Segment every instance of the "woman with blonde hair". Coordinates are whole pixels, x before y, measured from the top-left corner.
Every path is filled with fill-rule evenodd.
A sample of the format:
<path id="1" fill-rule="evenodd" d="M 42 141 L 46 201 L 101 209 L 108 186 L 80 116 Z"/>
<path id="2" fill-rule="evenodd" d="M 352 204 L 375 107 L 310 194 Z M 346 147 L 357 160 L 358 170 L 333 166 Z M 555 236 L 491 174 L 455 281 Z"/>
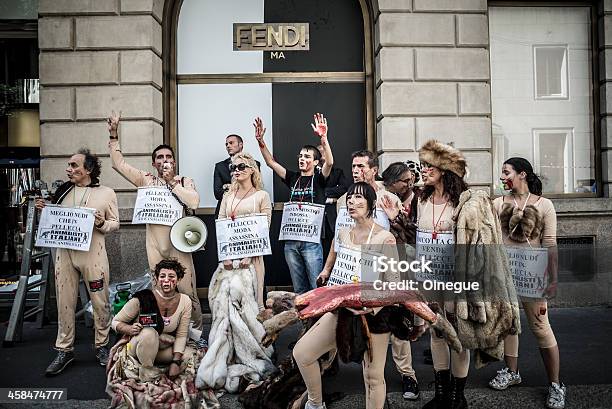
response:
<path id="1" fill-rule="evenodd" d="M 257 319 L 258 312 L 264 308 L 263 295 L 264 278 L 265 274 L 263 256 L 247 257 L 238 256 L 220 262 L 211 279 L 208 296 L 212 317 L 211 329 L 208 340 L 209 348 L 199 367 L 196 382 L 198 388 L 224 389 L 230 393 L 237 393 L 242 379 L 246 379 L 255 382 L 263 380 L 276 370 L 271 360 L 273 348 L 263 346 L 261 341 L 265 333 L 264 327 Z M 271 218 L 271 202 L 268 193 L 264 191 L 260 173 L 257 164 L 251 155 L 246 153 L 240 153 L 233 156 L 230 166 L 232 182 L 220 205 L 218 219 L 233 219 L 237 217 L 252 216 L 264 213 L 269 226 Z"/>
<path id="2" fill-rule="evenodd" d="M 232 180 L 228 193 L 223 197 L 219 212 L 219 219 L 263 213 L 268 216 L 268 225 L 270 225 L 272 209 L 271 202 L 269 195 L 264 189 L 260 171 L 254 158 L 249 153 L 240 153 L 233 156 L 230 168 Z M 257 281 L 257 292 L 256 297 L 259 308 L 264 309 L 263 292 L 265 269 L 262 256 L 237 259 L 239 268 L 247 268 L 251 263 L 255 269 Z M 224 268 L 230 270 L 234 268 L 233 260 L 225 260 L 223 264 Z"/>

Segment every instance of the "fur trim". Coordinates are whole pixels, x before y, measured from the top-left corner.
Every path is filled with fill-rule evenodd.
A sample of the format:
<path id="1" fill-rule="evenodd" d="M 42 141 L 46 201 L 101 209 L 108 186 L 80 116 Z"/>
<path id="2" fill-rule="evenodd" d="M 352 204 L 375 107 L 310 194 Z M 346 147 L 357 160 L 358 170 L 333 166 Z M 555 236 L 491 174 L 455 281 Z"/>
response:
<path id="1" fill-rule="evenodd" d="M 523 211 L 510 203 L 504 203 L 499 216 L 503 233 L 512 240 L 518 242 L 524 242 L 536 239 L 540 236 L 543 228 L 543 220 L 538 210 L 534 205 L 527 205 Z"/>
<path id="2" fill-rule="evenodd" d="M 429 140 L 423 145 L 419 151 L 419 160 L 422 162 L 426 162 L 440 169 L 450 171 L 461 177 L 465 177 L 467 170 L 467 163 L 463 154 L 457 149 L 450 145 L 444 144 L 435 140 Z"/>
<path id="3" fill-rule="evenodd" d="M 259 382 L 276 371 L 271 359 L 273 348 L 262 345 L 261 341 L 265 334 L 264 326 L 257 319 L 258 307 L 255 295 L 257 286 L 255 269 L 252 264 L 246 269 L 225 270 L 220 262 L 209 284 L 209 303 L 212 313 L 212 321 L 209 337 L 209 349 L 200 363 L 195 383 L 198 388 L 206 387 L 216 389 L 222 388 L 231 393 L 237 393 L 242 377 L 252 382 Z"/>

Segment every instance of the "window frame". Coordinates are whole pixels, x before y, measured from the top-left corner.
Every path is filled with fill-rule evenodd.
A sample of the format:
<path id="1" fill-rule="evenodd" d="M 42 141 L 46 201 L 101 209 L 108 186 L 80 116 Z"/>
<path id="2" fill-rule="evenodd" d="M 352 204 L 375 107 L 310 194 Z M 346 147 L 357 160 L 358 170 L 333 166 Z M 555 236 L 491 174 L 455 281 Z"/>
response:
<path id="1" fill-rule="evenodd" d="M 573 163 L 575 157 L 574 128 L 572 127 L 557 127 L 543 128 L 532 128 L 532 142 L 534 163 L 533 164 L 534 171 L 539 175 L 541 175 L 541 154 L 539 141 L 542 134 L 549 134 L 564 133 L 566 136 L 566 144 L 564 148 L 564 162 L 566 159 L 568 164 Z M 564 183 L 564 189 L 566 183 L 572 191 L 575 187 L 574 182 L 574 168 L 568 166 L 567 173 L 564 165 L 564 173 L 563 177 Z M 554 194 L 562 194 L 560 193 L 551 193 Z M 564 192 L 563 194 L 569 194 Z"/>
<path id="2" fill-rule="evenodd" d="M 376 151 L 376 89 L 374 81 L 374 59 L 375 55 L 374 44 L 374 26 L 376 15 L 371 0 L 353 0 L 358 2 L 362 12 L 364 33 L 364 66 L 362 72 L 287 72 L 252 74 L 177 74 L 177 33 L 179 16 L 183 0 L 165 0 L 162 22 L 162 48 L 163 82 L 162 90 L 163 106 L 163 141 L 173 147 L 178 157 L 178 84 L 234 83 L 257 82 L 282 83 L 295 82 L 364 82 L 365 93 L 364 97 L 365 109 L 364 125 L 366 138 L 366 147 L 371 151 Z M 214 214 L 214 208 L 206 207 L 197 209 L 196 214 Z M 276 204 L 275 209 L 282 209 L 282 204 Z"/>
<path id="3" fill-rule="evenodd" d="M 569 82 L 570 76 L 569 69 L 569 48 L 567 44 L 534 44 L 532 47 L 532 61 L 534 81 L 534 98 L 536 101 L 541 100 L 569 100 L 570 96 L 569 92 L 570 86 Z M 537 63 L 537 49 L 564 49 L 565 69 L 561 76 L 561 94 L 542 95 L 542 96 L 538 95 L 538 86 Z"/>
<path id="4" fill-rule="evenodd" d="M 488 0 L 487 5 L 487 14 L 491 7 L 589 7 L 590 11 L 591 31 L 590 29 L 591 52 L 591 67 L 592 103 L 593 109 L 592 116 L 593 154 L 594 176 L 596 188 L 596 192 L 590 193 L 554 193 L 545 194 L 547 198 L 555 199 L 588 198 L 597 198 L 604 197 L 602 177 L 601 135 L 602 117 L 600 110 L 600 45 L 598 27 L 603 17 L 598 15 L 598 0 L 592 0 L 577 1 L 567 0 L 543 1 L 506 0 Z M 494 176 L 499 173 L 499 169 L 492 168 L 493 179 L 491 185 L 493 187 L 497 178 Z M 491 150 L 492 157 L 495 156 Z M 491 111 L 491 119 L 493 114 Z M 492 162 L 492 166 L 496 165 Z"/>

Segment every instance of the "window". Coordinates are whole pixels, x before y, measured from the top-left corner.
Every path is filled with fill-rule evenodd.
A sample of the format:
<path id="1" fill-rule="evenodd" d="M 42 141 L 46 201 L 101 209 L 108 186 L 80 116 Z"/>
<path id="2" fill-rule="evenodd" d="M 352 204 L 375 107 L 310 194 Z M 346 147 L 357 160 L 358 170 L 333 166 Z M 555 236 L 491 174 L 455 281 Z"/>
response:
<path id="1" fill-rule="evenodd" d="M 491 75 L 491 90 L 493 137 L 494 185 L 499 176 L 503 161 L 511 157 L 522 157 L 530 161 L 536 173 L 541 177 L 545 194 L 549 195 L 585 193 L 596 194 L 593 93 L 592 38 L 591 8 L 574 6 L 519 7 L 491 6 L 489 12 Z"/>
<path id="2" fill-rule="evenodd" d="M 572 193 L 574 189 L 573 167 L 571 165 L 573 162 L 573 129 L 535 129 L 533 133 L 534 160 L 533 164 L 535 172 L 539 175 L 543 185 L 543 193 Z"/>
<path id="3" fill-rule="evenodd" d="M 214 163 L 228 157 L 224 147 L 225 136 L 236 133 L 244 138 L 244 151 L 251 153 L 263 164 L 263 159 L 253 135 L 253 119 L 260 115 L 267 129 L 265 137 L 269 148 L 277 160 L 289 169 L 297 169 L 296 156 L 301 145 L 317 143 L 309 127 L 315 112 L 324 112 L 335 130 L 332 147 L 337 165 L 350 175 L 350 152 L 365 148 L 368 141 L 373 140 L 374 123 L 372 105 L 368 100 L 372 95 L 372 78 L 365 75 L 371 65 L 370 23 L 365 0 L 339 0 L 314 8 L 310 2 L 296 2 L 292 0 L 236 0 L 228 2 L 213 0 L 182 0 L 176 32 L 176 99 L 167 106 L 176 105 L 176 142 L 180 172 L 194 178 L 201 195 L 200 206 L 209 212 L 217 205 L 212 186 Z M 233 49 L 234 23 L 309 23 L 309 51 L 238 51 Z M 288 200 L 289 191 L 265 164 L 261 167 L 264 186 L 276 203 Z"/>
<path id="4" fill-rule="evenodd" d="M 534 71 L 536 98 L 568 98 L 568 93 L 567 53 L 567 46 L 534 46 Z"/>

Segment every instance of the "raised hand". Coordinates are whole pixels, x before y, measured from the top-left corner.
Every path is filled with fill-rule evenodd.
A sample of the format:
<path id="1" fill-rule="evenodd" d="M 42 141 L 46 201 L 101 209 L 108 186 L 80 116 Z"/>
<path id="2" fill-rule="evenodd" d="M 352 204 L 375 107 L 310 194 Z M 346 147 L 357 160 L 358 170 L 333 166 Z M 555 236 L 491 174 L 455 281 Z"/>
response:
<path id="1" fill-rule="evenodd" d="M 313 130 L 318 136 L 322 138 L 326 138 L 327 137 L 328 129 L 327 120 L 324 116 L 323 114 L 318 113 L 313 116 L 315 124 L 311 124 L 311 126 Z"/>
<path id="2" fill-rule="evenodd" d="M 264 128 L 262 119 L 260 117 L 256 117 L 254 122 L 253 125 L 255 129 L 255 137 L 260 147 L 264 147 L 265 145 L 264 137 L 266 130 L 266 128 Z"/>
<path id="3" fill-rule="evenodd" d="M 174 163 L 166 162 L 162 164 L 162 178 L 168 183 L 172 183 L 176 174 L 175 172 L 175 168 Z"/>
<path id="4" fill-rule="evenodd" d="M 388 219 L 393 220 L 397 217 L 400 211 L 396 205 L 392 202 L 388 196 L 383 196 L 381 202 L 381 206 L 382 208 L 385 212 L 388 218 Z"/>
<path id="5" fill-rule="evenodd" d="M 117 115 L 115 111 L 112 111 L 111 116 L 108 117 L 107 120 L 109 134 L 111 138 L 117 138 L 118 136 L 118 128 L 121 117 L 121 111 Z"/>

